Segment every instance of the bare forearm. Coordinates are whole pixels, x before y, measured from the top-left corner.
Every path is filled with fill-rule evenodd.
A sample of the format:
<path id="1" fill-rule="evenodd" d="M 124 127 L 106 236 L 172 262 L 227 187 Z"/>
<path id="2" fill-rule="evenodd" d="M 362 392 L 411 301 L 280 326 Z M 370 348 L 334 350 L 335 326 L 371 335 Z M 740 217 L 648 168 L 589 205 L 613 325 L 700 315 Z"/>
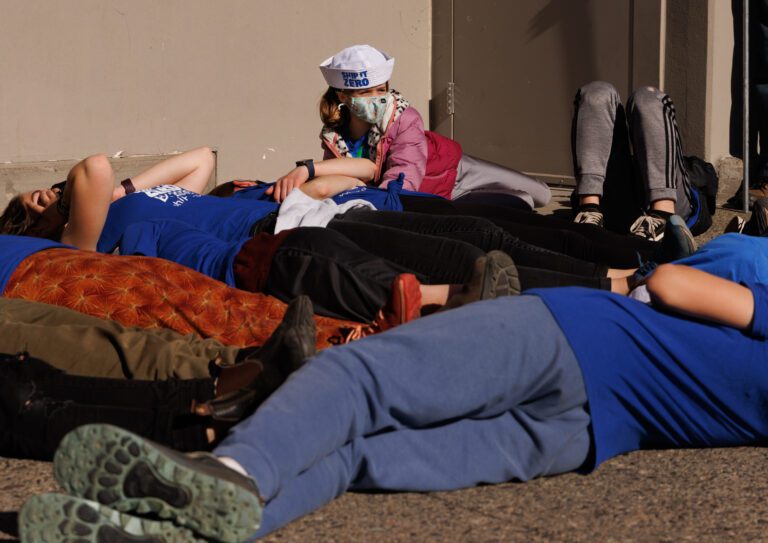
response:
<path id="1" fill-rule="evenodd" d="M 363 158 L 336 158 L 315 163 L 315 177 L 330 176 L 341 176 L 352 177 L 366 182 L 371 180 L 375 175 L 375 164 L 370 160 Z"/>
<path id="2" fill-rule="evenodd" d="M 754 297 L 749 289 L 736 283 L 687 266 L 667 264 L 659 267 L 647 282 L 648 290 L 654 305 L 708 321 L 744 330 L 750 327 L 754 313 Z"/>
<path id="3" fill-rule="evenodd" d="M 318 177 L 311 181 L 300 186 L 299 189 L 312 198 L 319 200 L 329 198 L 344 191 L 355 187 L 364 185 L 364 183 L 357 178 L 337 175 Z"/>
<path id="4" fill-rule="evenodd" d="M 172 156 L 154 165 L 130 179 L 136 190 L 143 190 L 160 185 L 173 184 L 196 193 L 203 193 L 209 181 L 215 165 L 215 159 L 211 150 L 206 146 Z M 124 196 L 125 192 L 122 186 L 115 189 L 114 199 Z"/>

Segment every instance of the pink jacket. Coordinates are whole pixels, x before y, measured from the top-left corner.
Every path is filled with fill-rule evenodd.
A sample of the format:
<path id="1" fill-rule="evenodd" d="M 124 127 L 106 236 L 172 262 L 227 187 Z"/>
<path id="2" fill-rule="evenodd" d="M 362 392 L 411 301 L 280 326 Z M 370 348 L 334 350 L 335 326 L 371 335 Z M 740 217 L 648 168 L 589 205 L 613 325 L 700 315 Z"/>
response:
<path id="1" fill-rule="evenodd" d="M 408 190 L 427 192 L 449 198 L 455 183 L 458 163 L 462 154 L 461 146 L 455 141 L 430 131 L 425 131 L 420 113 L 412 107 L 407 107 L 396 119 L 392 120 L 377 146 L 376 159 L 376 174 L 373 181 L 374 185 L 385 188 L 390 181 L 396 180 L 401 173 L 405 174 L 404 188 Z M 323 139 L 324 160 L 341 156 L 334 142 Z M 341 137 L 337 134 L 335 138 Z"/>

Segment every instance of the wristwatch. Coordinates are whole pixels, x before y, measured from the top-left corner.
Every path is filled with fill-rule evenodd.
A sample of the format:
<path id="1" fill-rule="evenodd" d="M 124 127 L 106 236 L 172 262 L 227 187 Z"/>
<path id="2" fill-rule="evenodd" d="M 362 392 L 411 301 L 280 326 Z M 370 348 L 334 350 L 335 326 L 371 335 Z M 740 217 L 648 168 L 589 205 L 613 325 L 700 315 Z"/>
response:
<path id="1" fill-rule="evenodd" d="M 311 180 L 315 178 L 315 170 L 314 163 L 313 159 L 306 159 L 295 162 L 297 167 L 301 166 L 305 166 L 307 168 L 309 175 L 308 180 Z"/>
<path id="2" fill-rule="evenodd" d="M 127 178 L 120 183 L 124 189 L 126 195 L 132 194 L 132 193 L 136 192 L 136 189 L 132 182 L 131 178 Z"/>

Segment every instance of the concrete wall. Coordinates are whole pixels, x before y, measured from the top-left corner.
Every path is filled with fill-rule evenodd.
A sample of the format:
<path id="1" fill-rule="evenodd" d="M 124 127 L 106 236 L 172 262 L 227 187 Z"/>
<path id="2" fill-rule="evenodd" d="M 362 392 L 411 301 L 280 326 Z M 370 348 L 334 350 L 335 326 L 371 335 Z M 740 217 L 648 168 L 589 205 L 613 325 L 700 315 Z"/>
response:
<path id="1" fill-rule="evenodd" d="M 388 0 L 385 4 L 355 0 L 24 0 L 0 0 L 0 163 L 80 158 L 96 152 L 158 155 L 202 145 L 218 148 L 218 180 L 241 177 L 270 179 L 289 170 L 297 159 L 319 156 L 317 101 L 326 86 L 316 65 L 341 48 L 357 43 L 369 43 L 386 51 L 397 59 L 392 83 L 427 117 L 430 88 L 430 0 Z"/>
<path id="2" fill-rule="evenodd" d="M 726 0 L 667 0 L 666 5 L 666 38 L 663 88 L 674 99 L 685 153 L 698 155 L 715 164 L 728 153 L 728 133 L 729 127 L 731 58 L 733 45 L 731 3 Z"/>
<path id="3" fill-rule="evenodd" d="M 729 138 L 731 95 L 730 85 L 733 47 L 734 43 L 731 7 L 729 2 L 725 0 L 709 0 L 708 56 L 707 75 L 708 86 L 707 93 L 707 118 L 705 148 L 705 154 L 711 162 L 716 164 L 723 157 L 729 155 Z"/>

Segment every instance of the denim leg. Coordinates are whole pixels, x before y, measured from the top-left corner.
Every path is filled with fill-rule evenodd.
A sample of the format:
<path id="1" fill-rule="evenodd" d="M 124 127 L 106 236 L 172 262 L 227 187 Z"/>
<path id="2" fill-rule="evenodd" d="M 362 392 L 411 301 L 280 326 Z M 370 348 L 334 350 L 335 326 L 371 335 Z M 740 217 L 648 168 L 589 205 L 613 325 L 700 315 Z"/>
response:
<path id="1" fill-rule="evenodd" d="M 376 489 L 404 491 L 429 491 L 450 490 L 491 483 L 500 483 L 512 480 L 525 481 L 540 476 L 560 474 L 577 469 L 587 460 L 592 440 L 588 429 L 590 418 L 585 408 L 586 398 L 582 384 L 579 392 L 576 386 L 568 386 L 579 393 L 568 395 L 556 405 L 549 397 L 537 399 L 527 405 L 488 419 L 464 419 L 442 426 L 425 429 L 404 429 L 356 439 L 333 452 L 284 485 L 273 499 L 267 503 L 257 536 L 261 537 L 318 508 L 344 493 L 347 489 L 356 490 Z"/>
<path id="2" fill-rule="evenodd" d="M 291 480 L 346 444 L 379 433 L 408 429 L 419 430 L 453 424 L 462 419 L 493 419 L 506 412 L 527 412 L 523 406 L 538 404 L 539 411 L 528 413 L 533 420 L 557 416 L 572 405 L 584 405 L 584 387 L 576 358 L 549 311 L 537 296 L 499 298 L 431 316 L 352 344 L 324 351 L 291 377 L 251 418 L 236 426 L 228 438 L 215 451 L 217 455 L 235 458 L 254 479 L 267 501 L 275 497 Z"/>

